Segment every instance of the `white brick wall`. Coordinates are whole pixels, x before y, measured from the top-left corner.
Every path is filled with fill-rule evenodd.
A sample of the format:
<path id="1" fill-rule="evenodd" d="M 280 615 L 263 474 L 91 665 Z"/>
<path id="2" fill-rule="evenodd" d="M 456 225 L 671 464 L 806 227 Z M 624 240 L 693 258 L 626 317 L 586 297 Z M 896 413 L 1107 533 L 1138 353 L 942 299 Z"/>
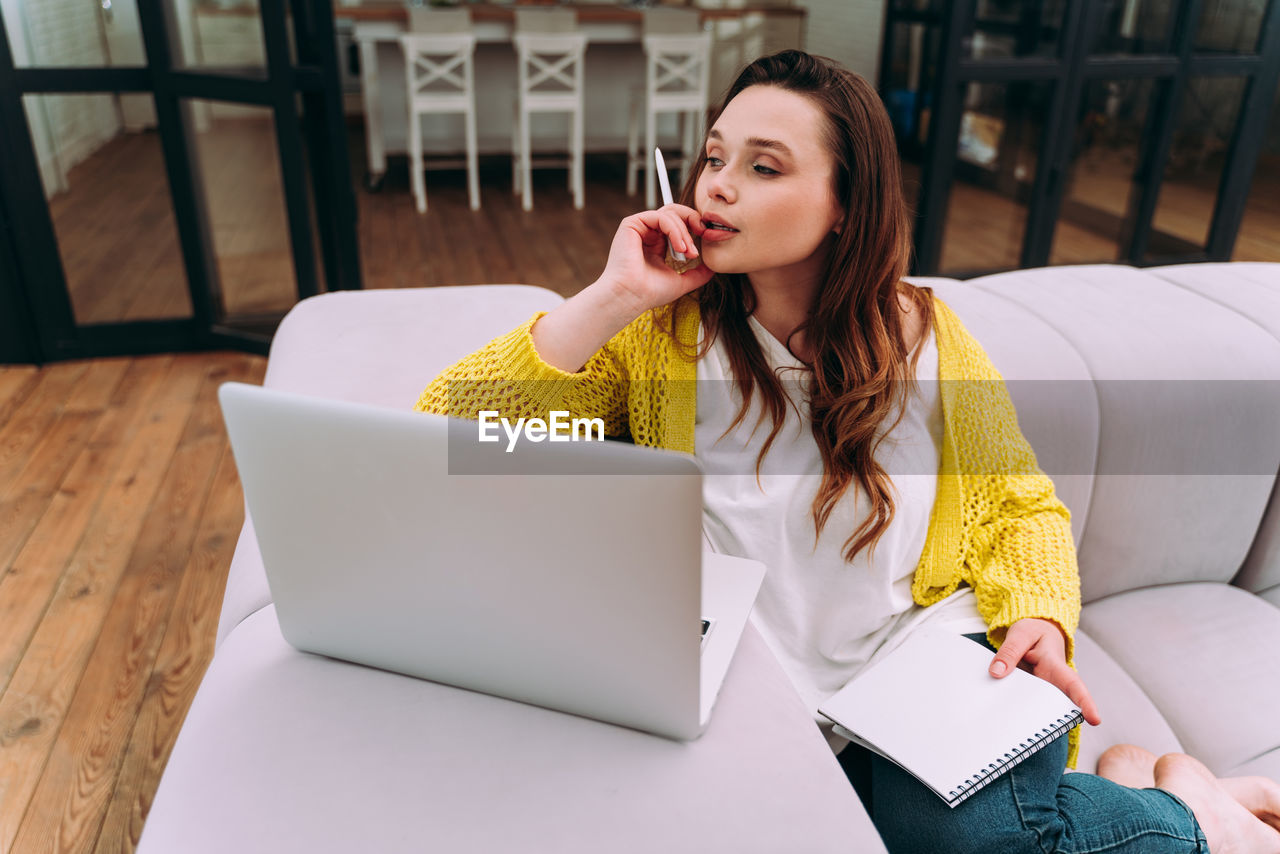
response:
<path id="1" fill-rule="evenodd" d="M 120 125 L 115 96 L 104 95 L 29 95 L 24 98 L 30 123 L 48 123 L 46 127 L 31 127 L 47 196 L 64 188 L 62 181 L 67 172 L 119 132 Z M 107 66 L 108 62 L 96 3 L 85 0 L 21 0 L 15 5 L 26 25 L 14 19 L 14 4 L 6 3 L 6 24 L 15 40 L 25 31 L 25 53 L 31 66 Z"/>
<path id="2" fill-rule="evenodd" d="M 874 86 L 877 82 L 881 41 L 887 0 L 799 0 L 808 11 L 805 49 L 811 53 L 829 57 L 863 76 Z"/>

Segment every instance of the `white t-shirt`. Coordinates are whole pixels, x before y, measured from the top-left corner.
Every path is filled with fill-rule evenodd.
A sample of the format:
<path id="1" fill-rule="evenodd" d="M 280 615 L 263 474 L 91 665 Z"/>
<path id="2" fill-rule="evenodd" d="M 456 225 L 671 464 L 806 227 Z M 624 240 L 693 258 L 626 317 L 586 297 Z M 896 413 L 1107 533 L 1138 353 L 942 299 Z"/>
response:
<path id="1" fill-rule="evenodd" d="M 740 407 L 741 397 L 731 375 L 727 353 L 720 337 L 699 364 L 694 454 L 705 469 L 703 528 L 714 551 L 762 561 L 768 570 L 751 618 L 837 752 L 846 742 L 833 736 L 816 708 L 872 662 L 895 647 L 920 624 L 945 625 L 958 633 L 986 632 L 986 625 L 977 612 L 972 590 L 966 587 L 926 610 L 914 604 L 911 593 L 913 575 L 921 555 L 935 498 L 943 426 L 936 339 L 931 333 L 918 360 L 919 393 L 911 396 L 904 417 L 880 446 L 876 457 L 892 481 L 896 511 L 871 560 L 865 547 L 851 564 L 843 556 L 846 541 L 868 513 L 868 503 L 855 483 L 839 498 L 816 544 L 812 505 L 822 478 L 822 460 L 810 426 L 805 398 L 810 374 L 754 317 L 748 319 L 770 366 L 776 370 L 794 406 L 788 406 L 784 425 L 760 467 L 759 484 L 755 475 L 757 456 L 772 424 L 768 419 L 756 426 L 761 407 L 759 389 L 753 393 L 751 409 L 737 427 L 724 436 Z"/>

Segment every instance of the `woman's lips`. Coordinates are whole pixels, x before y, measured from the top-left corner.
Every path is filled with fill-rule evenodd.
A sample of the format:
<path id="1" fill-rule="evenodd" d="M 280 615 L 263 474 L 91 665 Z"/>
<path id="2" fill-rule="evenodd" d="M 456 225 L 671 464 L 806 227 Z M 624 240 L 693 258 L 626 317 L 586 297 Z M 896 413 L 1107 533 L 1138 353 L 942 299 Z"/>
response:
<path id="1" fill-rule="evenodd" d="M 717 242 L 729 239 L 739 233 L 737 230 L 715 217 L 705 217 L 704 215 L 703 220 L 706 229 L 701 236 L 702 241 L 707 242 Z"/>
<path id="2" fill-rule="evenodd" d="M 703 244 L 707 243 L 722 242 L 735 236 L 740 232 L 713 228 L 707 228 L 700 237 Z"/>

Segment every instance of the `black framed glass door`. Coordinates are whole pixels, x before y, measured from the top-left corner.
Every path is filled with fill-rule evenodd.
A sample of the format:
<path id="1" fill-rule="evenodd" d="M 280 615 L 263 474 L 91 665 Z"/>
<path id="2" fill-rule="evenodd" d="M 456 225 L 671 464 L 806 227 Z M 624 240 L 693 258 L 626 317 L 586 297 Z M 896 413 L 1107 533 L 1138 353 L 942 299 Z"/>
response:
<path id="1" fill-rule="evenodd" d="M 0 360 L 40 362 L 68 358 L 221 347 L 265 352 L 276 323 L 297 300 L 324 290 L 360 288 L 356 225 L 330 0 L 0 0 L 0 312 Z"/>
<path id="2" fill-rule="evenodd" d="M 965 277 L 1002 270 L 1058 264 L 1123 263 L 1137 266 L 1231 259 L 1249 204 L 1273 194 L 1252 192 L 1255 178 L 1280 190 L 1277 180 L 1277 82 L 1280 77 L 1280 0 L 1241 4 L 1212 0 L 1183 0 L 1173 3 L 1138 0 L 890 0 L 879 84 L 900 141 L 908 199 L 917 213 L 915 273 Z"/>

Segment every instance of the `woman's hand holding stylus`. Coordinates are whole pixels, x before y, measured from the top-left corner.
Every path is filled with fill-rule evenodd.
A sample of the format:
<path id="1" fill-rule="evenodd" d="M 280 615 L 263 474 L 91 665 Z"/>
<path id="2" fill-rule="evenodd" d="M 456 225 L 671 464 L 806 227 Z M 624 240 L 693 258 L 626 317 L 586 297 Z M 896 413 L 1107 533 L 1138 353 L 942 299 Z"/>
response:
<path id="1" fill-rule="evenodd" d="M 673 248 L 691 257 L 698 256 L 693 236 L 706 230 L 697 212 L 689 207 L 671 204 L 654 211 L 639 212 L 624 219 L 614 236 L 605 270 L 596 281 L 537 322 L 532 329 L 534 347 L 545 362 L 566 371 L 576 372 L 619 331 L 646 311 L 669 303 L 705 284 L 714 274 L 703 265 L 683 274 L 674 272 L 663 262 L 669 238 Z"/>
<path id="2" fill-rule="evenodd" d="M 1016 621 L 1007 630 L 1005 638 L 990 667 L 991 676 L 1002 678 L 1024 661 L 1034 675 L 1058 687 L 1083 712 L 1086 722 L 1096 726 L 1102 722 L 1097 707 L 1079 674 L 1066 663 L 1066 641 L 1057 623 L 1048 620 L 1028 618 Z"/>
<path id="3" fill-rule="evenodd" d="M 672 249 L 692 259 L 699 255 L 694 239 L 695 234 L 700 236 L 706 229 L 696 210 L 682 205 L 670 204 L 653 211 L 644 211 L 625 218 L 615 234 L 606 267 L 597 283 L 611 287 L 623 300 L 629 300 L 637 317 L 645 311 L 667 304 L 705 284 L 713 274 L 703 264 L 685 274 L 678 274 L 663 262 L 669 241 Z"/>

